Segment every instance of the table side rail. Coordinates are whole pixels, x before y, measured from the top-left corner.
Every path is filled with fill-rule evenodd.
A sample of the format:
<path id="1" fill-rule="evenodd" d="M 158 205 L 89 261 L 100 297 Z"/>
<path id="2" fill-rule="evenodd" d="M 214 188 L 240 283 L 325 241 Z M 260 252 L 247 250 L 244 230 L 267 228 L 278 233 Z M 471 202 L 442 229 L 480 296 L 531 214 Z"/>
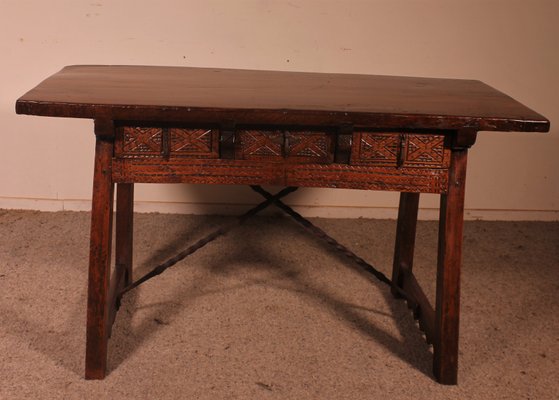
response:
<path id="1" fill-rule="evenodd" d="M 339 128 L 246 126 L 225 128 L 213 125 L 190 126 L 169 124 L 152 126 L 141 124 L 125 124 L 116 127 L 113 178 L 115 183 L 177 183 L 274 185 L 385 190 L 405 192 L 444 193 L 447 187 L 450 149 L 448 132 L 411 132 L 343 127 Z"/>

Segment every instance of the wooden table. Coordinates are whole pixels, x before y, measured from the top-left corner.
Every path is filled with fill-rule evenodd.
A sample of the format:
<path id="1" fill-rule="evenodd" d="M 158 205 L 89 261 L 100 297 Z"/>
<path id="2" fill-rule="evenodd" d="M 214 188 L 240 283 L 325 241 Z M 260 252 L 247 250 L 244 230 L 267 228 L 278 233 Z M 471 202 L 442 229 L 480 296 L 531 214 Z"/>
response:
<path id="1" fill-rule="evenodd" d="M 511 98 L 479 81 L 466 80 L 170 67 L 116 66 L 69 66 L 45 80 L 17 101 L 17 114 L 95 119 L 96 140 L 92 211 L 87 318 L 86 379 L 103 379 L 106 373 L 107 345 L 122 289 L 132 282 L 133 183 L 268 184 L 302 187 L 320 187 L 399 191 L 400 199 L 391 292 L 415 305 L 415 315 L 434 349 L 434 375 L 441 384 L 456 384 L 457 378 L 459 323 L 459 292 L 466 165 L 468 149 L 475 143 L 478 130 L 547 132 L 550 121 Z M 440 214 L 436 298 L 435 308 L 431 306 L 412 273 L 419 193 L 440 193 Z M 116 183 L 116 243 L 114 272 L 111 277 L 111 241 L 114 187 Z"/>

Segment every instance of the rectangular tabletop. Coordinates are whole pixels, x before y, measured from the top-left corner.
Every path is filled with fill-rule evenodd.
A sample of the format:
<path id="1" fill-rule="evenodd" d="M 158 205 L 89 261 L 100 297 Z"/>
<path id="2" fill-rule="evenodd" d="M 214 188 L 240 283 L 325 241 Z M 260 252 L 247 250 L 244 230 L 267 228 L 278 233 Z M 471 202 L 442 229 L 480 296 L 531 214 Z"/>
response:
<path id="1" fill-rule="evenodd" d="M 16 113 L 49 116 L 123 120 L 150 120 L 191 121 L 278 124 L 300 124 L 329 125 L 351 124 L 357 126 L 396 128 L 406 127 L 421 129 L 464 129 L 510 131 L 549 131 L 549 120 L 499 91 L 477 80 L 442 79 L 343 74 L 286 72 L 180 67 L 133 66 L 78 66 L 67 66 L 41 83 L 18 100 L 16 106 Z"/>

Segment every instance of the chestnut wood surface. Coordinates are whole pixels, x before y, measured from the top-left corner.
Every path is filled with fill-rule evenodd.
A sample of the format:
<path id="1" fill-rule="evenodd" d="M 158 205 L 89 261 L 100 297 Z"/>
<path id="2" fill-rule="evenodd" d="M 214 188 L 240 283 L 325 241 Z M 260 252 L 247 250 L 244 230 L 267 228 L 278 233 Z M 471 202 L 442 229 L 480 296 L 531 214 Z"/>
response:
<path id="1" fill-rule="evenodd" d="M 110 322 L 111 303 L 110 298 L 110 278 L 114 185 L 111 178 L 113 142 L 107 137 L 112 129 L 111 124 L 96 123 L 95 128 L 96 135 L 95 162 L 93 181 L 93 192 L 91 220 L 88 291 L 86 347 L 86 362 L 85 375 L 87 379 L 103 379 L 106 375 L 108 343 L 108 338 L 111 329 Z"/>
<path id="2" fill-rule="evenodd" d="M 193 121 L 282 124 L 330 125 L 351 124 L 358 126 L 402 127 L 428 129 L 465 129 L 508 131 L 546 131 L 550 128 L 548 120 L 505 94 L 477 80 L 443 79 L 364 75 L 263 71 L 180 67 L 132 66 L 78 66 L 67 66 L 17 100 L 16 111 L 21 114 L 118 120 L 146 120 Z"/>

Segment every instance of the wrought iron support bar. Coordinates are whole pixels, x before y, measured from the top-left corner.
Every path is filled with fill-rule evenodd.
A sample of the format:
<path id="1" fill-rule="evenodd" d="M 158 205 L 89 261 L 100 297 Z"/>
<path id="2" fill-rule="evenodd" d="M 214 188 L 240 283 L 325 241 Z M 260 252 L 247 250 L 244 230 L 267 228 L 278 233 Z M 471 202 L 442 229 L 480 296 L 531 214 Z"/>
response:
<path id="1" fill-rule="evenodd" d="M 273 201 L 273 204 L 290 216 L 307 230 L 333 247 L 337 251 L 354 261 L 366 271 L 370 273 L 380 281 L 390 286 L 392 285 L 391 280 L 385 275 L 370 264 L 333 238 L 328 234 L 281 201 L 280 199 L 273 200 L 273 195 L 265 190 L 261 187 L 256 185 L 250 185 L 252 189 L 267 199 Z M 419 305 L 415 300 L 399 287 L 394 289 L 405 299 L 412 310 L 417 314 Z"/>
<path id="2" fill-rule="evenodd" d="M 243 214 L 237 217 L 235 221 L 221 227 L 156 267 L 152 270 L 123 289 L 119 294 L 116 305 L 118 310 L 121 297 L 126 293 L 148 280 L 160 274 L 172 266 L 219 237 L 226 234 L 235 227 L 241 225 L 249 218 L 255 215 L 272 204 L 276 206 L 290 216 L 307 230 L 333 247 L 334 249 L 352 260 L 366 271 L 370 273 L 380 281 L 390 286 L 392 285 L 391 280 L 385 275 L 370 264 L 333 238 L 281 201 L 282 198 L 298 189 L 297 187 L 288 187 L 273 195 L 258 185 L 250 185 L 251 189 L 263 196 L 266 200 Z M 408 295 L 405 291 L 398 287 L 394 289 L 407 301 L 410 308 L 414 311 L 414 315 L 418 315 L 420 306 L 413 297 Z"/>
<path id="3" fill-rule="evenodd" d="M 244 223 L 249 218 L 255 215 L 272 204 L 276 201 L 298 189 L 297 187 L 287 187 L 276 194 L 267 199 L 263 202 L 241 215 L 237 217 L 235 221 L 221 227 L 182 251 L 173 257 L 155 267 L 154 269 L 123 289 L 120 293 L 119 300 L 124 294 L 150 279 L 160 274 L 170 267 L 174 265 L 199 249 L 221 236 L 226 234 L 235 227 Z"/>

